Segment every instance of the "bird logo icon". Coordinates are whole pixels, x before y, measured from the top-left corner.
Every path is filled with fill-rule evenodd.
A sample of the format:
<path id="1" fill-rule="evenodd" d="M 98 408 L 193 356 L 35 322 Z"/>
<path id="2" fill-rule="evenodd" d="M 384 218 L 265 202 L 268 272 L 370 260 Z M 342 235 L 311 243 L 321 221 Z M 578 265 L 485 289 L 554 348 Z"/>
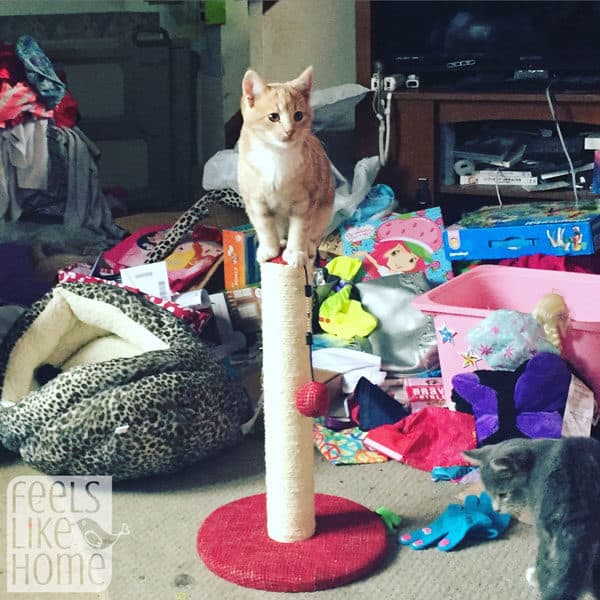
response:
<path id="1" fill-rule="evenodd" d="M 119 532 L 115 534 L 106 532 L 95 520 L 88 518 L 84 518 L 77 521 L 77 524 L 87 545 L 96 550 L 103 550 L 113 545 L 123 535 L 128 535 L 130 531 L 127 524 L 123 524 Z"/>

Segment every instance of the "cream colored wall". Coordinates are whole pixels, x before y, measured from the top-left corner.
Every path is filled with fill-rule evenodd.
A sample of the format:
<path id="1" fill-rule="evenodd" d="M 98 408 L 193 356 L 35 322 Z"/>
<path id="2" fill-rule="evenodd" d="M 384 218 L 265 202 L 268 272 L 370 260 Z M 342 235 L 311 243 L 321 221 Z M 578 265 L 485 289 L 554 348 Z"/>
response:
<path id="1" fill-rule="evenodd" d="M 244 72 L 248 68 L 250 52 L 250 40 L 251 40 L 249 11 L 252 5 L 248 6 L 247 0 L 226 0 L 226 24 L 221 27 L 221 48 L 223 71 L 223 113 L 225 122 L 238 111 L 241 92 L 241 82 Z"/>
<path id="2" fill-rule="evenodd" d="M 271 81 L 288 80 L 297 75 L 310 64 L 314 66 L 315 88 L 323 88 L 345 83 L 353 83 L 356 79 L 355 48 L 355 17 L 353 0 L 281 0 L 263 15 L 261 3 L 252 1 L 248 6 L 246 0 L 227 0 L 227 24 L 222 28 L 223 84 L 224 119 L 228 120 L 238 110 L 241 79 L 246 68 L 253 67 Z"/>
<path id="3" fill-rule="evenodd" d="M 350 0 L 281 0 L 264 15 L 262 31 L 262 58 L 251 56 L 251 60 L 256 59 L 254 67 L 263 71 L 266 78 L 273 81 L 285 81 L 300 73 L 311 63 L 314 68 L 314 88 L 322 88 L 355 81 L 355 32 L 354 2 Z"/>

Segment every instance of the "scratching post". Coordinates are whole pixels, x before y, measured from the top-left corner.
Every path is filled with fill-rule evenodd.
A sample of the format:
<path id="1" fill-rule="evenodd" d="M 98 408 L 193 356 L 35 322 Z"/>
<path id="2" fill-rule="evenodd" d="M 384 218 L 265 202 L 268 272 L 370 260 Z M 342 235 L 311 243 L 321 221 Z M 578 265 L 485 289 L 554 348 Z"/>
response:
<path id="1" fill-rule="evenodd" d="M 266 262 L 261 269 L 263 356 L 263 369 L 267 527 L 269 537 L 280 542 L 293 542 L 307 539 L 313 535 L 315 528 L 314 495 L 314 454 L 312 438 L 312 419 L 300 414 L 296 407 L 297 390 L 311 380 L 309 348 L 306 343 L 307 323 L 306 316 L 305 275 L 303 270 Z"/>
<path id="2" fill-rule="evenodd" d="M 343 585 L 367 575 L 380 565 L 387 553 L 387 532 L 384 523 L 376 513 L 350 500 L 330 495 L 314 493 L 314 451 L 312 435 L 312 418 L 301 415 L 296 406 L 296 397 L 299 389 L 311 380 L 310 352 L 306 342 L 307 325 L 304 271 L 278 262 L 261 265 L 263 342 L 263 380 L 265 436 L 265 493 L 236 500 L 217 509 L 206 518 L 198 531 L 197 551 L 206 566 L 217 575 L 236 584 L 255 589 L 285 592 L 311 592 Z"/>

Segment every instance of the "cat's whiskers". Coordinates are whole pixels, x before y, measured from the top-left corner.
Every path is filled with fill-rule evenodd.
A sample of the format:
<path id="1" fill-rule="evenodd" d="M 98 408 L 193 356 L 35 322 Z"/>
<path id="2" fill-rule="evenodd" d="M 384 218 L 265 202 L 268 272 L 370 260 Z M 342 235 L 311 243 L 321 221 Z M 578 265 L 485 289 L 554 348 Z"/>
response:
<path id="1" fill-rule="evenodd" d="M 281 239 L 288 239 L 282 255 L 284 261 L 295 267 L 305 266 L 315 258 L 318 245 L 332 215 L 334 192 L 334 182 L 328 158 L 320 142 L 311 131 L 312 117 L 310 94 L 312 87 L 312 67 L 308 67 L 299 77 L 284 83 L 266 83 L 254 70 L 247 71 L 242 82 L 241 108 L 244 122 L 240 136 L 238 166 L 238 184 L 248 216 L 256 231 L 258 240 L 257 259 L 262 263 L 278 255 L 282 248 Z"/>

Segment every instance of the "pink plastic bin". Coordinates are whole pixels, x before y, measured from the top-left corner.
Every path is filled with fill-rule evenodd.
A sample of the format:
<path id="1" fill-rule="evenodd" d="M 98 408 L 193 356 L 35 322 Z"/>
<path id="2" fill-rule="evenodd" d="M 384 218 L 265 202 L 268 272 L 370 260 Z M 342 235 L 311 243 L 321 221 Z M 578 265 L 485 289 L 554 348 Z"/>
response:
<path id="1" fill-rule="evenodd" d="M 530 313 L 543 295 L 553 292 L 562 295 L 569 310 L 570 319 L 568 331 L 563 343 L 563 357 L 568 360 L 594 392 L 596 401 L 600 401 L 600 275 L 532 269 L 494 265 L 481 265 L 446 282 L 414 299 L 413 305 L 434 318 L 446 403 L 450 406 L 453 376 L 457 373 L 489 368 L 483 359 L 468 361 L 469 349 L 466 334 L 476 326 L 493 310 L 507 309 Z M 446 327 L 446 337 L 441 336 Z"/>

